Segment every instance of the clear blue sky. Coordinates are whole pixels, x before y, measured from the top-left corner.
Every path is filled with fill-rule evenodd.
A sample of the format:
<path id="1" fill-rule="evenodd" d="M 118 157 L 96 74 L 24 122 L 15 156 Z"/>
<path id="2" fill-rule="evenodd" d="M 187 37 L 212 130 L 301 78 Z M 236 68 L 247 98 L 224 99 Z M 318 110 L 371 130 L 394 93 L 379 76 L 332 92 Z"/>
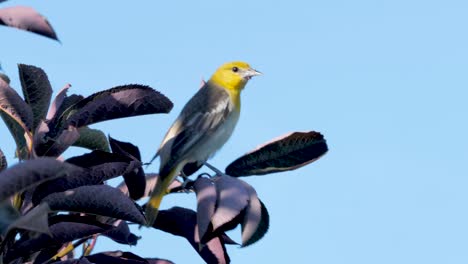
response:
<path id="1" fill-rule="evenodd" d="M 257 145 L 289 131 L 314 130 L 324 133 L 330 148 L 329 153 L 317 162 L 295 171 L 246 179 L 256 190 L 270 212 L 272 226 L 263 240 L 247 248 L 228 247 L 233 263 L 319 263 L 323 264 L 426 263 L 468 263 L 468 168 L 467 78 L 468 66 L 468 1 L 422 1 L 338 1 L 145 1 L 141 3 L 97 1 L 11 1 L 0 4 L 4 7 L 19 4 L 33 6 L 49 18 L 63 44 L 28 33 L 1 27 L 0 62 L 18 90 L 16 62 L 41 66 L 47 72 L 56 92 L 67 82 L 73 84 L 72 91 L 86 95 L 121 84 L 134 83 L 147 84 L 166 94 L 176 105 L 170 115 L 154 115 L 106 122 L 95 125 L 120 140 L 129 141 L 140 147 L 143 158 L 147 160 L 153 155 L 165 132 L 184 104 L 197 90 L 202 77 L 207 78 L 221 63 L 232 60 L 244 60 L 265 74 L 251 81 L 243 94 L 243 112 L 233 137 L 211 162 L 221 168 Z M 156 230 L 143 229 L 135 232 L 143 237 L 137 247 L 118 246 L 101 238 L 97 250 L 127 249 L 139 255 L 168 258 L 178 263 L 203 263 L 185 240 Z M 195 205 L 194 195 L 178 194 L 164 199 L 163 207 Z M 14 146 L 5 127 L 0 124 L 0 145 L 12 163 Z M 230 234 L 239 239 L 239 229 Z M 156 163 L 148 171 L 158 171 Z"/>

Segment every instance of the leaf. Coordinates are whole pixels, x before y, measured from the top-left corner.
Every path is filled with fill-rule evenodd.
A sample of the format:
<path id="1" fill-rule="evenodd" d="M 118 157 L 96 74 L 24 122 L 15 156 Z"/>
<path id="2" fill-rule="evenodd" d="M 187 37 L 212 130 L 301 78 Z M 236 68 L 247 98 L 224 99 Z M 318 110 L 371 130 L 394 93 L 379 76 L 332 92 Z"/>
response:
<path id="1" fill-rule="evenodd" d="M 56 137 L 58 133 L 66 127 L 65 123 L 64 118 L 68 117 L 73 106 L 85 98 L 80 95 L 72 94 L 72 95 L 64 97 L 61 103 L 57 101 L 57 104 L 60 103 L 48 123 L 51 131 L 48 134 L 49 137 L 54 138 Z"/>
<path id="2" fill-rule="evenodd" d="M 142 166 L 140 162 L 133 161 L 129 161 L 128 158 L 117 154 L 100 151 L 93 151 L 93 152 L 71 158 L 67 160 L 67 162 L 86 169 L 81 174 L 71 175 L 67 177 L 54 180 L 47 182 L 36 187 L 32 200 L 34 204 L 38 204 L 41 200 L 44 197 L 51 193 L 59 192 L 87 185 L 95 185 L 100 184 L 107 180 L 121 175 L 129 171 L 132 171 Z"/>
<path id="3" fill-rule="evenodd" d="M 64 222 L 81 223 L 100 227 L 104 229 L 109 230 L 114 228 L 112 225 L 103 223 L 97 220 L 95 216 L 83 214 L 53 214 L 49 219 L 49 225 L 53 225 L 59 223 Z"/>
<path id="4" fill-rule="evenodd" d="M 14 221 L 20 217 L 20 213 L 13 207 L 10 201 L 6 200 L 7 201 L 0 202 L 0 235 L 4 236 L 6 233 L 8 228 Z"/>
<path id="5" fill-rule="evenodd" d="M 235 227 L 238 223 L 235 221 L 237 217 L 241 215 L 242 211 L 247 207 L 249 199 L 249 195 L 242 182 L 235 178 L 227 176 L 219 176 L 214 181 L 217 193 L 217 203 L 216 208 L 211 220 L 214 233 L 219 229 L 225 231 Z"/>
<path id="6" fill-rule="evenodd" d="M 15 155 L 21 160 L 24 160 L 29 158 L 29 153 L 26 141 L 24 134 L 24 129 L 11 117 L 5 113 L 1 111 L 0 110 L 0 115 L 6 126 L 10 132 L 10 133 L 15 141 L 16 147 Z"/>
<path id="7" fill-rule="evenodd" d="M 109 152 L 110 150 L 106 135 L 100 130 L 96 129 L 92 129 L 88 127 L 82 127 L 78 129 L 79 134 L 79 138 L 78 139 L 73 145 L 73 146 L 80 147 L 92 150 L 99 150 Z"/>
<path id="8" fill-rule="evenodd" d="M 0 115 L 10 132 L 10 133 L 15 141 L 16 147 L 16 155 L 20 160 L 24 160 L 29 158 L 29 153 L 26 141 L 24 134 L 24 129 L 11 117 L 5 113 L 1 111 L 0 110 Z"/>
<path id="9" fill-rule="evenodd" d="M 41 201 L 47 203 L 53 211 L 68 211 L 85 213 L 106 216 L 129 221 L 144 225 L 145 223 L 145 219 L 143 215 L 131 200 L 117 189 L 106 185 L 98 185 L 94 186 L 84 186 L 63 192 L 50 194 Z"/>
<path id="10" fill-rule="evenodd" d="M 33 8 L 24 6 L 16 6 L 12 7 L 0 9 L 0 25 L 3 25 L 20 29 L 32 32 L 55 40 L 58 40 L 57 36 L 54 30 L 49 23 L 45 17 L 36 12 Z"/>
<path id="11" fill-rule="evenodd" d="M 6 158 L 2 150 L 0 148 L 0 172 L 7 168 L 8 166 Z"/>
<path id="12" fill-rule="evenodd" d="M 20 229 L 42 233 L 50 235 L 49 225 L 48 220 L 48 213 L 50 212 L 50 208 L 45 204 L 37 206 L 24 215 L 20 217 L 10 224 L 7 231 L 14 229 Z"/>
<path id="13" fill-rule="evenodd" d="M 71 88 L 71 84 L 66 84 L 57 94 L 52 102 L 49 110 L 46 117 L 47 120 L 51 120 L 58 112 L 59 109 L 67 96 L 68 95 L 66 95 L 69 88 Z M 78 101 L 84 98 L 81 97 Z"/>
<path id="14" fill-rule="evenodd" d="M 207 263 L 229 263 L 230 260 L 225 247 L 223 241 L 220 237 L 216 237 L 207 242 L 206 245 L 200 248 L 199 244 L 196 240 L 197 233 L 196 230 L 197 213 L 190 209 L 179 207 L 174 207 L 168 210 L 160 210 L 153 227 L 172 234 L 186 238 L 192 246 L 203 259 Z M 222 232 L 221 237 L 225 234 Z"/>
<path id="15" fill-rule="evenodd" d="M 52 139 L 53 138 L 48 138 L 47 133 L 39 132 L 35 135 L 36 140 L 34 145 L 36 154 L 39 156 L 44 156 L 57 157 L 67 150 L 67 149 L 79 139 L 80 135 L 77 129 L 70 125 L 67 129 L 61 131 L 61 132 L 56 138 Z M 40 130 L 44 129 L 45 122 L 41 122 L 39 126 Z"/>
<path id="16" fill-rule="evenodd" d="M 242 231 L 242 247 L 248 246 L 258 241 L 265 235 L 268 230 L 269 226 L 269 216 L 265 206 L 259 199 L 256 192 L 254 188 L 245 182 L 240 180 L 245 187 L 249 195 L 249 203 L 245 211 L 243 222 L 241 223 Z"/>
<path id="17" fill-rule="evenodd" d="M 79 259 L 71 259 L 63 261 L 53 262 L 53 264 L 95 264 L 97 263 L 92 263 L 85 257 L 83 257 Z"/>
<path id="18" fill-rule="evenodd" d="M 134 200 L 137 200 L 144 196 L 146 188 L 146 179 L 144 171 L 142 167 L 139 167 L 132 171 L 122 174 L 129 192 L 129 196 Z"/>
<path id="19" fill-rule="evenodd" d="M 65 247 L 66 244 L 62 245 L 57 245 L 45 248 L 45 249 L 40 250 L 34 258 L 34 261 L 27 264 L 41 264 L 48 263 L 49 259 L 53 258 L 60 250 L 60 249 Z M 52 262 L 55 263 L 57 262 Z"/>
<path id="20" fill-rule="evenodd" d="M 109 263 L 116 264 L 147 264 L 147 261 L 145 259 L 138 256 L 130 252 L 114 251 L 112 252 L 104 252 L 91 255 L 85 257 L 90 261 L 90 262 L 98 264 L 105 264 Z"/>
<path id="21" fill-rule="evenodd" d="M 109 143 L 113 153 L 117 153 L 131 158 L 135 160 L 141 161 L 141 155 L 138 147 L 132 144 L 127 142 L 119 141 L 109 136 Z"/>
<path id="22" fill-rule="evenodd" d="M 312 131 L 308 132 L 294 132 L 273 140 L 263 145 L 239 158 L 226 167 L 226 174 L 236 177 L 254 175 L 262 175 L 277 172 L 292 170 L 302 167 L 318 159 L 325 154 L 328 150 L 326 142 L 323 136 L 317 132 Z"/>
<path id="23" fill-rule="evenodd" d="M 217 200 L 217 194 L 215 186 L 212 180 L 204 177 L 200 177 L 194 182 L 194 187 L 197 197 L 197 216 L 198 234 L 200 241 L 204 241 L 205 234 L 209 229 L 211 222 L 212 217 L 214 213 Z"/>
<path id="24" fill-rule="evenodd" d="M 2 201 L 14 194 L 41 183 L 45 181 L 57 178 L 80 173 L 82 169 L 76 166 L 50 158 L 38 158 L 33 160 L 29 160 L 15 165 L 8 169 L 0 172 L 0 201 Z"/>
<path id="25" fill-rule="evenodd" d="M 135 246 L 140 238 L 134 234 L 130 232 L 129 226 L 128 226 L 127 222 L 121 220 L 117 220 L 114 224 L 115 227 L 101 234 L 109 238 L 118 243 L 130 245 Z"/>
<path id="26" fill-rule="evenodd" d="M 148 263 L 149 264 L 176 264 L 173 262 L 165 259 L 153 258 L 146 258 L 146 260 Z"/>
<path id="27" fill-rule="evenodd" d="M 184 175 L 187 177 L 193 174 L 199 170 L 200 168 L 204 166 L 204 163 L 196 162 L 190 162 L 185 165 L 182 170 L 183 175 Z"/>
<path id="28" fill-rule="evenodd" d="M 134 84 L 130 85 L 120 86 L 94 94 L 84 99 L 73 106 L 69 111 L 71 115 L 67 119 L 67 124 L 79 127 L 103 121 L 120 118 L 143 115 L 161 113 L 167 113 L 172 109 L 173 105 L 171 101 L 162 94 L 147 86 L 141 85 Z"/>
<path id="29" fill-rule="evenodd" d="M 44 234 L 39 235 L 35 238 L 31 238 L 21 239 L 10 248 L 5 257 L 5 264 L 20 257 L 24 258 L 35 252 L 36 252 L 42 249 L 59 245 L 78 239 L 91 236 L 92 235 L 106 231 L 106 229 L 100 226 L 96 226 L 82 223 L 62 222 L 51 225 L 50 228 L 51 236 Z"/>
<path id="30" fill-rule="evenodd" d="M 140 198 L 144 198 L 149 196 L 154 188 L 155 185 L 157 180 L 158 174 L 150 173 L 145 175 L 145 179 L 146 177 L 146 186 L 145 191 L 142 197 Z M 171 192 L 181 187 L 183 183 L 176 179 L 170 184 L 168 188 L 167 188 L 169 192 Z M 121 190 L 125 195 L 129 195 L 129 191 L 127 185 L 123 182 L 116 187 Z"/>
<path id="31" fill-rule="evenodd" d="M 34 130 L 38 125 L 40 121 L 45 119 L 49 106 L 51 99 L 52 92 L 52 88 L 46 73 L 40 68 L 31 65 L 19 64 L 18 66 L 20 79 L 23 93 L 26 103 L 31 107 L 33 115 L 33 123 L 32 130 Z"/>
<path id="32" fill-rule="evenodd" d="M 119 162 L 129 163 L 133 160 L 125 156 L 119 154 L 106 152 L 100 150 L 96 150 L 89 153 L 84 154 L 80 156 L 77 156 L 67 159 L 67 161 L 78 166 L 86 168 L 91 168 L 102 165 Z"/>
<path id="33" fill-rule="evenodd" d="M 5 74 L 4 73 L 0 72 L 0 79 L 7 83 L 8 84 L 10 84 L 11 81 L 9 77 Z"/>
<path id="34" fill-rule="evenodd" d="M 145 193 L 146 183 L 146 178 L 142 166 L 136 170 L 123 174 L 123 177 L 125 181 L 129 195 L 133 200 L 137 200 L 142 197 Z M 113 153 L 115 153 L 126 156 L 136 161 L 141 161 L 141 157 L 139 148 L 130 143 L 116 140 L 109 136 L 109 142 Z"/>
<path id="35" fill-rule="evenodd" d="M 27 131 L 31 131 L 33 124 L 33 114 L 30 106 L 26 104 L 23 100 L 7 83 L 0 79 L 0 111 L 4 113 L 13 119 L 24 129 L 23 133 Z"/>

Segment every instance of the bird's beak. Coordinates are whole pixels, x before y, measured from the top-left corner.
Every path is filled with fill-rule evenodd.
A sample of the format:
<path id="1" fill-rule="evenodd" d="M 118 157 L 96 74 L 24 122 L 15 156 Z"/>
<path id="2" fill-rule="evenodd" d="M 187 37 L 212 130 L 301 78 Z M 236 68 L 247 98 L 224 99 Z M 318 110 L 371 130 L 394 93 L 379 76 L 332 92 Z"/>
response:
<path id="1" fill-rule="evenodd" d="M 254 69 L 250 68 L 248 69 L 244 72 L 244 78 L 247 78 L 245 79 L 250 80 L 251 78 L 255 76 L 262 75 L 262 73 Z"/>

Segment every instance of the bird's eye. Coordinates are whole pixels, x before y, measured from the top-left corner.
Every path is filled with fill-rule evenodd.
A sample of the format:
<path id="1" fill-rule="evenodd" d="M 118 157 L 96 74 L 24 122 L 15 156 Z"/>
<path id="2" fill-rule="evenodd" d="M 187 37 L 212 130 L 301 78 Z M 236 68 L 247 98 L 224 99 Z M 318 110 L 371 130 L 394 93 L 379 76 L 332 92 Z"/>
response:
<path id="1" fill-rule="evenodd" d="M 238 67 L 233 67 L 232 70 L 234 72 L 238 72 L 239 68 L 238 70 Z"/>

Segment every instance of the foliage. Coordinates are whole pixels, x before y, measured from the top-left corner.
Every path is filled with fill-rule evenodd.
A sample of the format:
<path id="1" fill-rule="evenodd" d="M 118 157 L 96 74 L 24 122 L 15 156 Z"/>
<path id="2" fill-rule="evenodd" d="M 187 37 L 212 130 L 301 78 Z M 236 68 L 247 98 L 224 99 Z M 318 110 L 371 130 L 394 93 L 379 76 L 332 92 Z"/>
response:
<path id="1" fill-rule="evenodd" d="M 102 131 L 90 128 L 91 124 L 118 118 L 170 112 L 174 105 L 167 97 L 150 87 L 138 84 L 124 85 L 105 90 L 86 97 L 76 94 L 66 95 L 71 86 L 67 84 L 52 100 L 52 88 L 47 75 L 41 68 L 29 65 L 19 64 L 18 68 L 23 97 L 19 95 L 9 84 L 9 79 L 0 78 L 0 114 L 16 143 L 16 154 L 20 162 L 9 167 L 4 154 L 0 149 L 0 263 L 159 263 L 173 263 L 167 260 L 142 258 L 129 252 L 114 251 L 91 254 L 98 236 L 105 236 L 120 244 L 137 245 L 139 237 L 130 232 L 129 224 L 145 225 L 146 221 L 141 200 L 149 196 L 159 175 L 145 172 L 138 147 L 128 142 L 123 142 L 105 135 Z M 187 208 L 177 207 L 160 211 L 153 227 L 168 233 L 185 238 L 207 263 L 230 263 L 226 245 L 240 245 L 227 236 L 225 232 L 241 226 L 241 247 L 248 246 L 260 240 L 268 231 L 270 215 L 253 187 L 238 177 L 253 175 L 262 175 L 296 169 L 317 160 L 329 150 L 321 133 L 311 131 L 291 133 L 266 143 L 236 160 L 225 169 L 225 173 L 213 168 L 214 175 L 201 174 L 184 182 L 175 180 L 169 188 L 169 193 L 180 192 L 194 192 L 197 200 L 196 211 Z M 17 12 L 5 8 L 0 10 L 0 24 L 26 29 L 57 40 L 56 34 L 44 18 L 28 8 L 19 8 Z M 61 155 L 72 146 L 87 148 L 90 152 L 63 161 Z M 122 176 L 124 182 L 116 187 L 107 185 L 106 180 Z M 74 260 L 73 250 L 83 245 L 83 255 Z M 191 168 L 194 173 L 199 168 Z M 15 19 L 4 19 L 9 16 Z"/>

